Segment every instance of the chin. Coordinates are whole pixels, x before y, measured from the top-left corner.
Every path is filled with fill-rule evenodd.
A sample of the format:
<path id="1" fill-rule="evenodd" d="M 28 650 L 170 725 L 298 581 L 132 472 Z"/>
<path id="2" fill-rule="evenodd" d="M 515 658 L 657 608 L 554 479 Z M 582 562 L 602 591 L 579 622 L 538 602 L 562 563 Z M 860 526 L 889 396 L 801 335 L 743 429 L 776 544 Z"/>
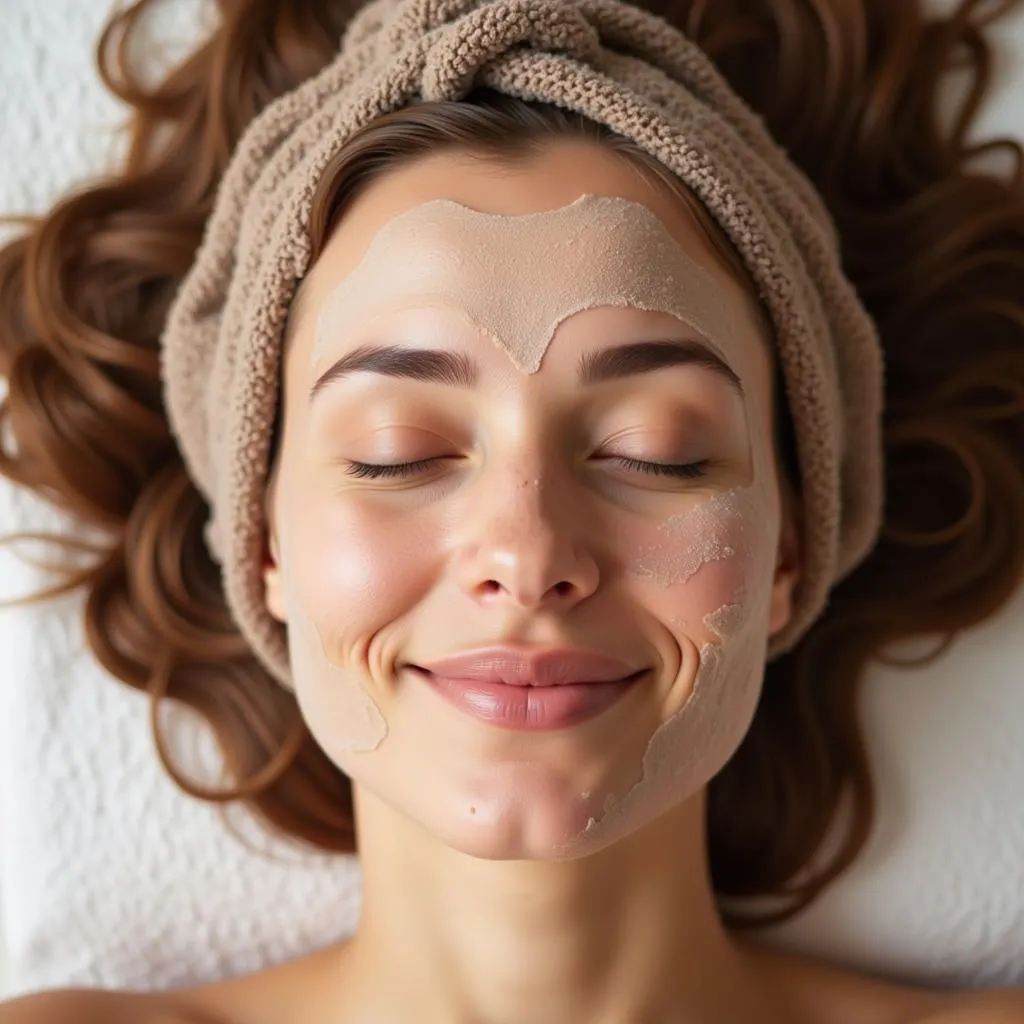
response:
<path id="1" fill-rule="evenodd" d="M 424 815 L 422 807 L 416 817 L 417 824 L 437 840 L 469 856 L 489 860 L 524 860 L 549 861 L 573 859 L 595 853 L 616 839 L 594 823 L 601 813 L 600 800 L 556 800 L 531 798 L 530 794 L 522 792 L 509 799 L 466 799 L 444 808 L 433 808 Z"/>

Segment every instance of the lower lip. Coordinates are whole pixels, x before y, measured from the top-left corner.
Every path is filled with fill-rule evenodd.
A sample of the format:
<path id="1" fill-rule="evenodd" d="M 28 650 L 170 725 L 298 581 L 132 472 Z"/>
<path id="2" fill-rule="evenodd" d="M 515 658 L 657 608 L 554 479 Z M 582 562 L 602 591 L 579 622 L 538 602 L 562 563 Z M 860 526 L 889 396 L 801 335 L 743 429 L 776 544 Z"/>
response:
<path id="1" fill-rule="evenodd" d="M 444 698 L 459 709 L 487 723 L 509 729 L 523 731 L 547 731 L 570 727 L 596 716 L 616 702 L 639 679 L 640 672 L 620 681 L 542 686 L 523 686 L 438 676 L 416 667 L 415 672 Z"/>

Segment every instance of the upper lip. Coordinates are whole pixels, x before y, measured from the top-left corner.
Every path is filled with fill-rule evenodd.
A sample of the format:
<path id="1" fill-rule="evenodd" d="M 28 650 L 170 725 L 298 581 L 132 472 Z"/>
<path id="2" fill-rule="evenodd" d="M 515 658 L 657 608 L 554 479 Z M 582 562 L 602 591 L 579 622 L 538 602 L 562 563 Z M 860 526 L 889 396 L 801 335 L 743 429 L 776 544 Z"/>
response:
<path id="1" fill-rule="evenodd" d="M 567 647 L 540 649 L 527 649 L 508 646 L 493 646 L 464 652 L 443 659 L 416 665 L 435 675 L 452 678 L 526 686 L 543 686 L 589 682 L 602 682 L 622 680 L 638 671 L 619 659 L 598 653 Z"/>

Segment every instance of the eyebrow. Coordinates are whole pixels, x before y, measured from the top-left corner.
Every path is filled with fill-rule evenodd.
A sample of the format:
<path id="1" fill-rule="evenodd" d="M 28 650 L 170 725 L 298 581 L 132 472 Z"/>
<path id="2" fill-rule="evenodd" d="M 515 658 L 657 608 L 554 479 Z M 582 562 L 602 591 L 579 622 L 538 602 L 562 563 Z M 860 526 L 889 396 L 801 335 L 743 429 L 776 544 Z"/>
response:
<path id="1" fill-rule="evenodd" d="M 317 379 L 310 392 L 310 401 L 331 384 L 353 373 L 366 372 L 467 388 L 474 387 L 479 377 L 479 366 L 468 355 L 444 350 L 414 349 L 393 345 L 363 345 L 340 358 Z M 585 385 L 625 378 L 673 366 L 696 365 L 718 374 L 742 396 L 743 388 L 737 375 L 720 356 L 703 343 L 695 340 L 655 340 L 625 344 L 583 354 L 578 365 L 578 382 Z"/>

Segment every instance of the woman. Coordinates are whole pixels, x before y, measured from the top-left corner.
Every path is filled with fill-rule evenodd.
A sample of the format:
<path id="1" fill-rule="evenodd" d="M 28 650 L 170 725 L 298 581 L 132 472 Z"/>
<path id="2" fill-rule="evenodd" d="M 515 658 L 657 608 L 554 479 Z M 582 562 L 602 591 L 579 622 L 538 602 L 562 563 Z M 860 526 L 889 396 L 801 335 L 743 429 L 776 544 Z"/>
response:
<path id="1" fill-rule="evenodd" d="M 999 606 L 1019 581 L 1024 548 L 1020 462 L 1022 187 L 969 173 L 962 133 L 939 139 L 928 108 L 939 70 L 962 41 L 984 54 L 971 6 L 927 30 L 907 5 L 691 5 L 658 11 L 704 47 L 816 185 L 838 227 L 849 289 L 832 256 L 825 208 L 684 40 L 615 5 L 512 4 L 493 4 L 374 4 L 351 23 L 349 63 L 332 64 L 351 12 L 337 4 L 229 5 L 220 32 L 153 95 L 121 82 L 141 114 L 124 176 L 67 202 L 3 254 L 0 296 L 9 415 L 19 443 L 4 470 L 112 531 L 111 547 L 67 585 L 89 587 L 90 640 L 100 661 L 129 684 L 192 704 L 215 726 L 236 783 L 231 794 L 203 792 L 164 757 L 181 784 L 205 799 L 245 798 L 275 827 L 329 850 L 358 850 L 364 870 L 363 916 L 352 940 L 257 974 L 163 995 L 61 992 L 8 1004 L 0 1020 L 425 1021 L 972 1021 L 1024 1019 L 1020 991 L 959 995 L 914 989 L 766 950 L 742 930 L 796 912 L 853 860 L 870 826 L 870 785 L 851 702 L 865 660 L 897 637 L 964 628 Z M 478 71 L 497 38 L 515 75 L 525 42 L 560 70 L 546 83 L 602 81 L 557 54 L 628 76 L 714 165 L 696 160 L 656 119 L 637 115 L 621 131 L 555 103 L 517 98 Z M 688 93 L 596 46 L 589 28 L 601 20 L 604 41 L 677 67 Z M 367 100 L 390 94 L 423 38 L 422 103 Z M 822 860 L 818 849 L 844 798 L 854 806 L 839 847 Z M 878 449 L 880 364 L 875 323 L 887 358 L 885 462 Z M 715 897 L 769 896 L 773 910 L 724 909 Z M 629 97 L 608 91 L 608 120 Z M 348 134 L 319 164 L 339 123 Z"/>

